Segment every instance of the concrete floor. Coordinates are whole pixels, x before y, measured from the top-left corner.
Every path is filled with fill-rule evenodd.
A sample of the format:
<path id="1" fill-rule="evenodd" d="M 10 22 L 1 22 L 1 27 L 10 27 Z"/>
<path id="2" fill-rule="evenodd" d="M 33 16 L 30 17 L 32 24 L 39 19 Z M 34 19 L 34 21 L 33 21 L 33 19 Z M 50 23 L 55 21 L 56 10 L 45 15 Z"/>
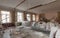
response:
<path id="1" fill-rule="evenodd" d="M 29 34 L 33 37 L 31 38 L 48 38 L 48 35 L 44 34 L 44 33 L 31 30 L 24 30 L 30 33 Z M 10 35 L 10 29 L 5 30 L 5 33 L 3 34 L 3 38 L 11 38 Z M 18 38 L 20 37 L 15 37 Z"/>
<path id="2" fill-rule="evenodd" d="M 9 31 L 8 29 L 4 31 L 3 38 L 10 38 L 10 29 Z"/>

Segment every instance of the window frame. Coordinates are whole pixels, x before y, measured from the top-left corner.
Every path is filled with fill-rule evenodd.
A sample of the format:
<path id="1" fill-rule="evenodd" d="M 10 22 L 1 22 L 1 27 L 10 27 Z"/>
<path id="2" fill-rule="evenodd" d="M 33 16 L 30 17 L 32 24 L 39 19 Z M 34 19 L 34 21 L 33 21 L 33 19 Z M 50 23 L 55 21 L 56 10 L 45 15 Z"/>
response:
<path id="1" fill-rule="evenodd" d="M 32 14 L 32 20 L 35 21 L 36 19 L 36 15 L 34 14 Z M 34 16 L 33 17 L 33 15 L 34 15 Z"/>
<path id="2" fill-rule="evenodd" d="M 22 22 L 23 21 L 23 13 L 22 12 L 17 12 L 17 22 Z M 21 13 L 18 15 L 18 13 Z M 21 15 L 22 14 L 22 15 Z M 20 17 L 20 18 L 19 17 Z"/>
<path id="3" fill-rule="evenodd" d="M 11 21 L 10 15 L 10 11 L 1 10 L 0 13 L 1 11 L 1 23 L 10 23 Z M 5 18 L 3 20 L 3 15 L 5 15 Z M 3 12 L 6 12 L 6 14 L 3 14 Z M 5 20 L 5 22 L 2 21 Z M 8 15 L 8 13 L 9 13 L 9 14 Z M 7 16 L 8 16 L 8 17 L 7 18 Z"/>
<path id="4" fill-rule="evenodd" d="M 31 21 L 31 14 L 27 13 L 26 15 L 27 21 Z"/>

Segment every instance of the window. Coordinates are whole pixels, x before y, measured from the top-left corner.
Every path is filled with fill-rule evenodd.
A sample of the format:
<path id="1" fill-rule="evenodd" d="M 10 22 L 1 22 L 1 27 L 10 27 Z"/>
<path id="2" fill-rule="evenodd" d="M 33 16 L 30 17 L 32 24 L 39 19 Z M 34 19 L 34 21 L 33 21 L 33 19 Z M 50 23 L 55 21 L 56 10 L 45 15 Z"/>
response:
<path id="1" fill-rule="evenodd" d="M 19 22 L 23 21 L 23 13 L 17 12 L 17 22 Z"/>
<path id="2" fill-rule="evenodd" d="M 1 11 L 2 21 L 2 23 L 9 23 L 10 21 L 10 12 L 8 11 Z"/>
<path id="3" fill-rule="evenodd" d="M 31 15 L 29 14 L 27 14 L 27 20 L 30 21 L 31 21 Z"/>
<path id="4" fill-rule="evenodd" d="M 34 22 L 35 20 L 35 15 L 33 13 L 32 18 Z"/>

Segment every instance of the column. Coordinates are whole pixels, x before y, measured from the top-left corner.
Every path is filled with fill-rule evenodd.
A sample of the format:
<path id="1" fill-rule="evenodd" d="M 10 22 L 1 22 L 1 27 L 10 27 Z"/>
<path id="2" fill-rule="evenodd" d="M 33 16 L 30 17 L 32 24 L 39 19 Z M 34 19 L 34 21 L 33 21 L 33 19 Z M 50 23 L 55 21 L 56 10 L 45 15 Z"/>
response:
<path id="1" fill-rule="evenodd" d="M 33 15 L 31 12 L 30 16 L 31 14 L 31 21 L 33 21 L 32 15 Z"/>
<path id="2" fill-rule="evenodd" d="M 11 10 L 11 21 L 14 25 L 16 21 L 15 15 L 16 11 L 16 10 Z"/>
<path id="3" fill-rule="evenodd" d="M 27 17 L 25 11 L 23 14 L 23 20 L 26 21 L 27 21 Z"/>

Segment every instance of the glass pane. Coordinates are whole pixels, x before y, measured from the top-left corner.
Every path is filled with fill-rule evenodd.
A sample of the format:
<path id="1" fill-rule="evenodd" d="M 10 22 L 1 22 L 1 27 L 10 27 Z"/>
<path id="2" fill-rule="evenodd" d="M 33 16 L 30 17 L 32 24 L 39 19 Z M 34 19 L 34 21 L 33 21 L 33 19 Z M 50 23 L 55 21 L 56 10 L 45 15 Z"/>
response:
<path id="1" fill-rule="evenodd" d="M 6 23 L 6 19 L 1 21 L 3 22 L 1 23 Z"/>
<path id="2" fill-rule="evenodd" d="M 20 16 L 17 16 L 17 21 L 20 22 Z"/>
<path id="3" fill-rule="evenodd" d="M 18 12 L 17 15 L 17 20 L 18 22 L 23 21 L 23 13 Z"/>
<path id="4" fill-rule="evenodd" d="M 7 23 L 11 21 L 10 20 L 9 18 L 5 19 L 7 20 Z"/>
<path id="5" fill-rule="evenodd" d="M 6 15 L 2 15 L 2 20 L 6 19 Z"/>
<path id="6" fill-rule="evenodd" d="M 10 16 L 11 15 L 6 15 L 6 18 L 9 18 Z"/>
<path id="7" fill-rule="evenodd" d="M 30 14 L 27 14 L 27 20 L 30 21 L 31 21 Z"/>
<path id="8" fill-rule="evenodd" d="M 33 21 L 35 21 L 35 15 L 33 15 L 32 19 L 33 17 Z"/>

